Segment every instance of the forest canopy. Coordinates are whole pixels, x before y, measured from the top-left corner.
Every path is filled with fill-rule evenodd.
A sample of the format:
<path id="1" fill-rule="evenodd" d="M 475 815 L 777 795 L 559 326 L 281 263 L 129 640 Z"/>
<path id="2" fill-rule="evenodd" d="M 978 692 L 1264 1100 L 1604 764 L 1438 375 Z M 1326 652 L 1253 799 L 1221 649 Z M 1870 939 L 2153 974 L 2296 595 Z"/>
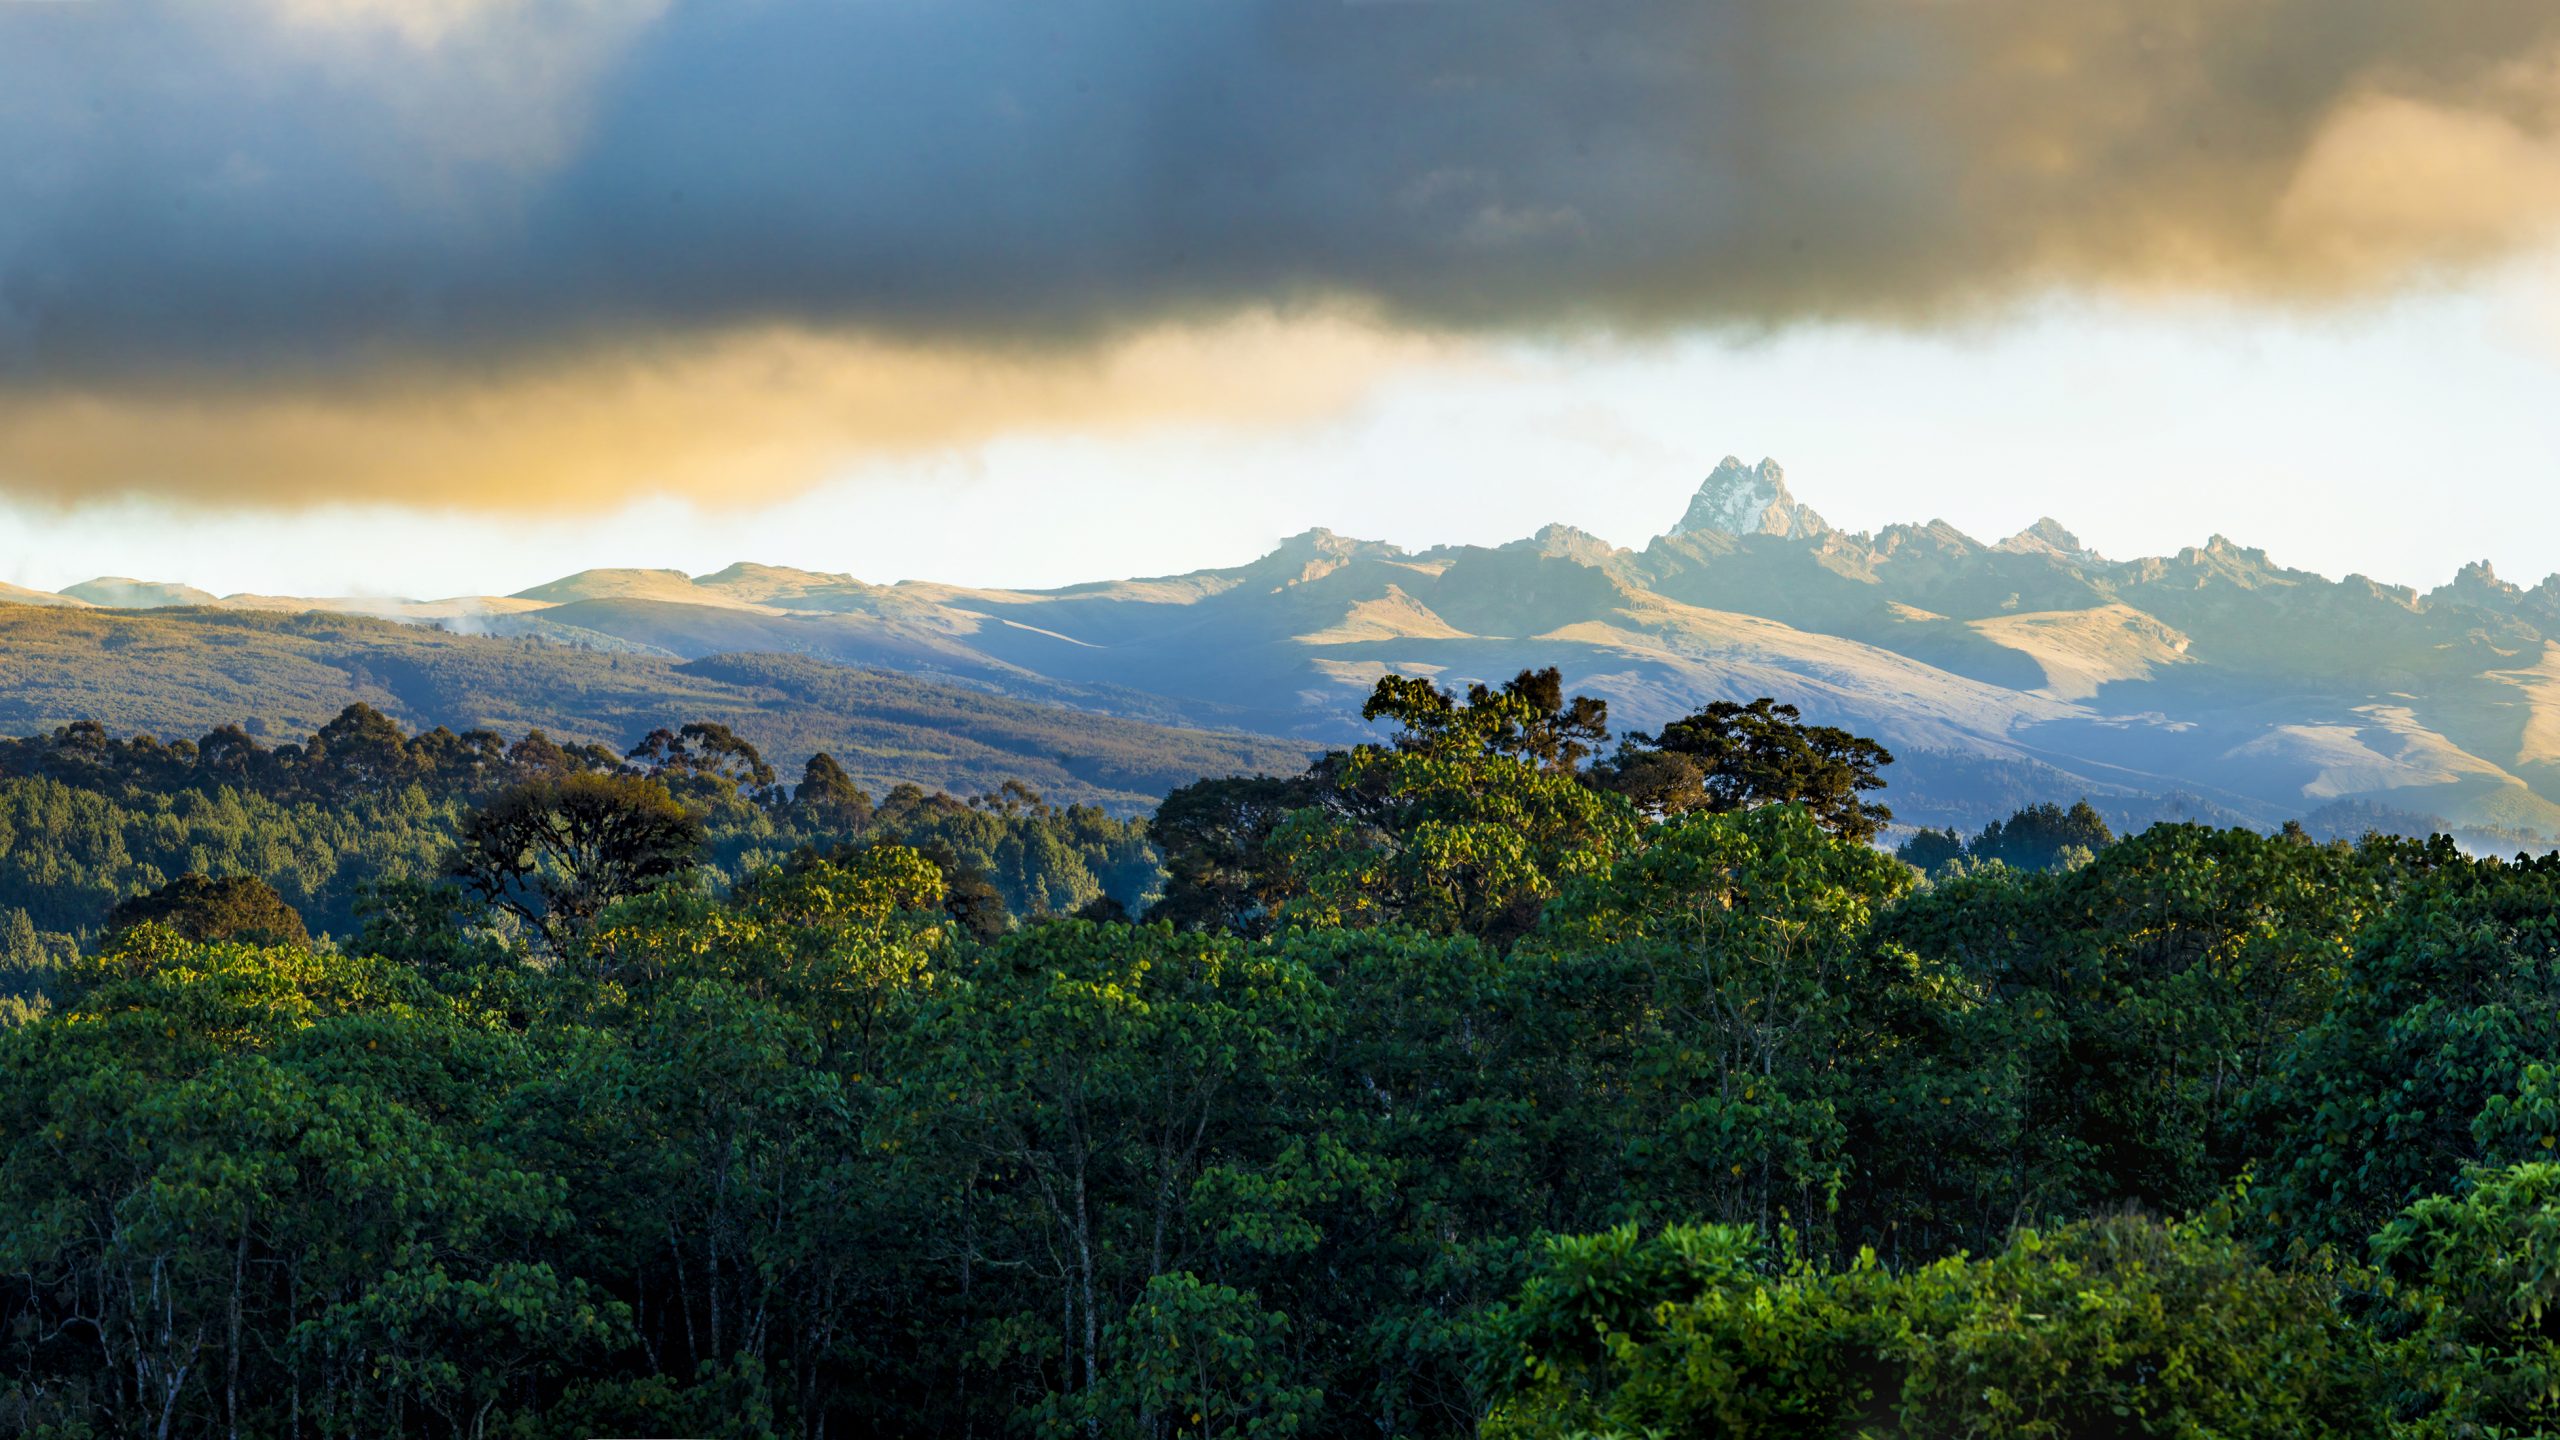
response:
<path id="1" fill-rule="evenodd" d="M 1607 750 L 1606 712 L 1532 672 L 1498 687 L 1381 686 L 1377 738 L 1290 774 L 1189 786 L 1146 829 L 1012 792 L 875 797 L 813 760 L 794 783 L 718 726 L 671 727 L 617 755 L 524 737 L 407 735 L 354 711 L 302 746 L 158 745 L 69 732 L 0 749 L 14 786 L 69 815 L 241 816 L 401 854 L 317 940 L 277 928 L 289 891 L 244 865 L 184 863 L 108 913 L 103 879 L 89 929 L 38 933 L 19 898 L 2 917 L 32 998 L 0 1033 L 0 1427 L 44 1435 L 1629 1436 L 1651 1434 L 2450 1437 L 2545 1433 L 2560 1423 L 2552 1237 L 2560 1231 L 2560 857 L 2495 861 L 2436 842 L 2160 826 L 2118 838 L 2063 807 L 2020 815 L 1922 870 L 1869 842 L 1885 756 L 1750 705 Z M 77 895 L 12 857 L 11 896 Z"/>

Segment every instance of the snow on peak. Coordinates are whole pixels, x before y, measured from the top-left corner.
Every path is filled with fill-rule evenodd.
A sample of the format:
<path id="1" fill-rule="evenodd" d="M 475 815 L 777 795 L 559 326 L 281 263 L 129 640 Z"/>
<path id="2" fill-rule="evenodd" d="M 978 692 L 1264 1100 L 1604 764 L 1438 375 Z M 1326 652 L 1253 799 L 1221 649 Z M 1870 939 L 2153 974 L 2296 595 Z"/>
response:
<path id="1" fill-rule="evenodd" d="M 1709 531 L 1733 535 L 1767 535 L 1803 539 L 1827 533 L 1830 527 L 1810 509 L 1795 502 L 1785 485 L 1783 470 L 1774 460 L 1765 458 L 1756 466 L 1746 466 L 1738 457 L 1726 456 L 1700 486 L 1674 533 Z"/>

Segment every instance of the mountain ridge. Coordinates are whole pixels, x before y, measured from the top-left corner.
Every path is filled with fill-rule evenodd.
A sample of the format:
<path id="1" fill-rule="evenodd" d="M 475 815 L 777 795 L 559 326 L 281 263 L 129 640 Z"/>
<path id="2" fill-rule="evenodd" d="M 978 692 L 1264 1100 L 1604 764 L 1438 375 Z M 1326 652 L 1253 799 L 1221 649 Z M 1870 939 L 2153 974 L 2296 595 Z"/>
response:
<path id="1" fill-rule="evenodd" d="M 2010 773 L 2132 804 L 2187 794 L 2261 824 L 2346 800 L 2560 833 L 2560 575 L 2523 588 L 2479 562 L 2431 591 L 2291 569 L 2221 533 L 2168 555 L 2108 560 L 2051 516 L 1993 543 L 1939 520 L 1844 532 L 1794 496 L 1777 462 L 1724 459 L 1699 484 L 1679 522 L 1636 550 L 1560 524 L 1504 545 L 1406 548 L 1313 527 L 1243 565 L 1042 589 L 864 582 L 851 575 L 738 561 L 716 572 L 593 569 L 501 597 L 307 604 L 455 631 L 682 662 L 717 654 L 781 654 L 965 684 L 1041 703 L 1096 708 L 1137 703 L 1162 720 L 1335 746 L 1366 734 L 1356 710 L 1377 677 L 1396 672 L 1463 684 L 1554 663 L 1573 687 L 1609 699 L 1619 729 L 1651 728 L 1710 699 L 1779 698 L 1897 749 L 1895 802 L 1912 820 L 1996 814 Z M 118 599 L 203 596 L 162 582 L 97 581 L 87 588 Z M 277 597 L 227 597 L 209 610 L 289 608 Z"/>

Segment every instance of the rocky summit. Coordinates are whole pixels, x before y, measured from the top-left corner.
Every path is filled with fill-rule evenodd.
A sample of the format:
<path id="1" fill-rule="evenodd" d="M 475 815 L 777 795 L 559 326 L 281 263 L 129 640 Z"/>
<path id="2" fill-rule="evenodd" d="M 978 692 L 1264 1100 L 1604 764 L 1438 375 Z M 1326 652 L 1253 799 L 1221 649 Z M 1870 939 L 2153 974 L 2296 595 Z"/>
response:
<path id="1" fill-rule="evenodd" d="M 1811 509 L 1795 502 L 1787 489 L 1782 468 L 1774 459 L 1763 458 L 1757 466 L 1747 466 L 1737 457 L 1728 455 L 1717 465 L 1697 491 L 1674 533 L 1706 531 L 1730 535 L 1767 535 L 1788 538 L 1808 538 L 1826 533 L 1830 527 Z"/>

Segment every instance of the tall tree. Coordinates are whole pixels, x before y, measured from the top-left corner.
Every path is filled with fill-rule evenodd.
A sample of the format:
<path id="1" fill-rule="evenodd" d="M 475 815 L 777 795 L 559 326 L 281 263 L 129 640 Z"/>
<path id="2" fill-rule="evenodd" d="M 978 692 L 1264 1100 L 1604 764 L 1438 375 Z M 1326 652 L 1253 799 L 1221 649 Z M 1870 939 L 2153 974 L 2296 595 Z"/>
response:
<path id="1" fill-rule="evenodd" d="M 1717 701 L 1653 734 L 1629 734 L 1602 774 L 1601 783 L 1626 795 L 1649 814 L 1668 816 L 1698 810 L 1729 812 L 1778 803 L 1804 804 L 1824 827 L 1852 840 L 1870 841 L 1892 817 L 1888 807 L 1862 799 L 1863 794 L 1886 785 L 1878 772 L 1894 759 L 1886 747 L 1840 728 L 1803 723 L 1798 708 L 1763 697 L 1747 704 Z"/>
<path id="2" fill-rule="evenodd" d="M 1399 727 L 1391 744 L 1360 746 L 1329 766 L 1339 797 L 1328 809 L 1295 811 L 1274 838 L 1297 892 L 1286 910 L 1309 923 L 1408 924 L 1440 933 L 1467 933 L 1505 945 L 1534 926 L 1541 907 L 1574 875 L 1593 873 L 1642 843 L 1636 816 L 1619 797 L 1587 786 L 1575 767 L 1604 730 L 1605 710 L 1596 700 L 1558 701 L 1553 672 L 1526 672 L 1499 690 L 1473 685 L 1463 699 L 1427 681 L 1396 676 L 1382 678 L 1362 714 Z"/>
<path id="3" fill-rule="evenodd" d="M 805 764 L 802 777 L 792 796 L 793 807 L 809 823 L 845 833 L 859 832 L 869 826 L 876 811 L 872 800 L 832 756 L 823 751 L 813 754 Z"/>
<path id="4" fill-rule="evenodd" d="M 415 779 L 426 769 L 400 725 L 367 704 L 351 704 L 313 736 L 303 748 L 303 769 L 315 789 L 332 796 L 389 790 Z"/>
<path id="5" fill-rule="evenodd" d="M 216 879 L 192 871 L 147 894 L 120 901 L 108 914 L 106 928 L 110 935 L 146 924 L 162 924 L 189 940 L 200 942 L 236 941 L 269 946 L 305 944 L 309 938 L 304 919 L 267 882 L 252 876 L 231 875 Z"/>
<path id="6" fill-rule="evenodd" d="M 661 783 L 633 776 L 580 773 L 511 786 L 469 817 L 445 868 L 449 877 L 482 902 L 516 917 L 557 949 L 614 901 L 662 886 L 686 875 L 700 863 L 703 828 Z"/>
<path id="7" fill-rule="evenodd" d="M 1274 833 L 1289 813 L 1325 804 L 1330 788 L 1328 772 L 1320 768 L 1294 777 L 1257 776 L 1202 779 L 1171 792 L 1148 824 L 1148 836 L 1162 853 L 1165 878 L 1163 897 L 1148 915 L 1180 926 L 1265 934 L 1276 923 L 1278 907 L 1290 892 L 1285 865 L 1270 845 Z"/>
<path id="8" fill-rule="evenodd" d="M 1400 728 L 1393 742 L 1398 749 L 1433 755 L 1456 753 L 1492 755 L 1526 761 L 1548 771 L 1572 772 L 1607 739 L 1607 703 L 1591 696 L 1565 697 L 1559 669 L 1524 670 L 1497 688 L 1474 683 L 1460 696 L 1424 679 L 1395 675 L 1382 676 L 1362 710 L 1364 720 L 1392 722 Z"/>

